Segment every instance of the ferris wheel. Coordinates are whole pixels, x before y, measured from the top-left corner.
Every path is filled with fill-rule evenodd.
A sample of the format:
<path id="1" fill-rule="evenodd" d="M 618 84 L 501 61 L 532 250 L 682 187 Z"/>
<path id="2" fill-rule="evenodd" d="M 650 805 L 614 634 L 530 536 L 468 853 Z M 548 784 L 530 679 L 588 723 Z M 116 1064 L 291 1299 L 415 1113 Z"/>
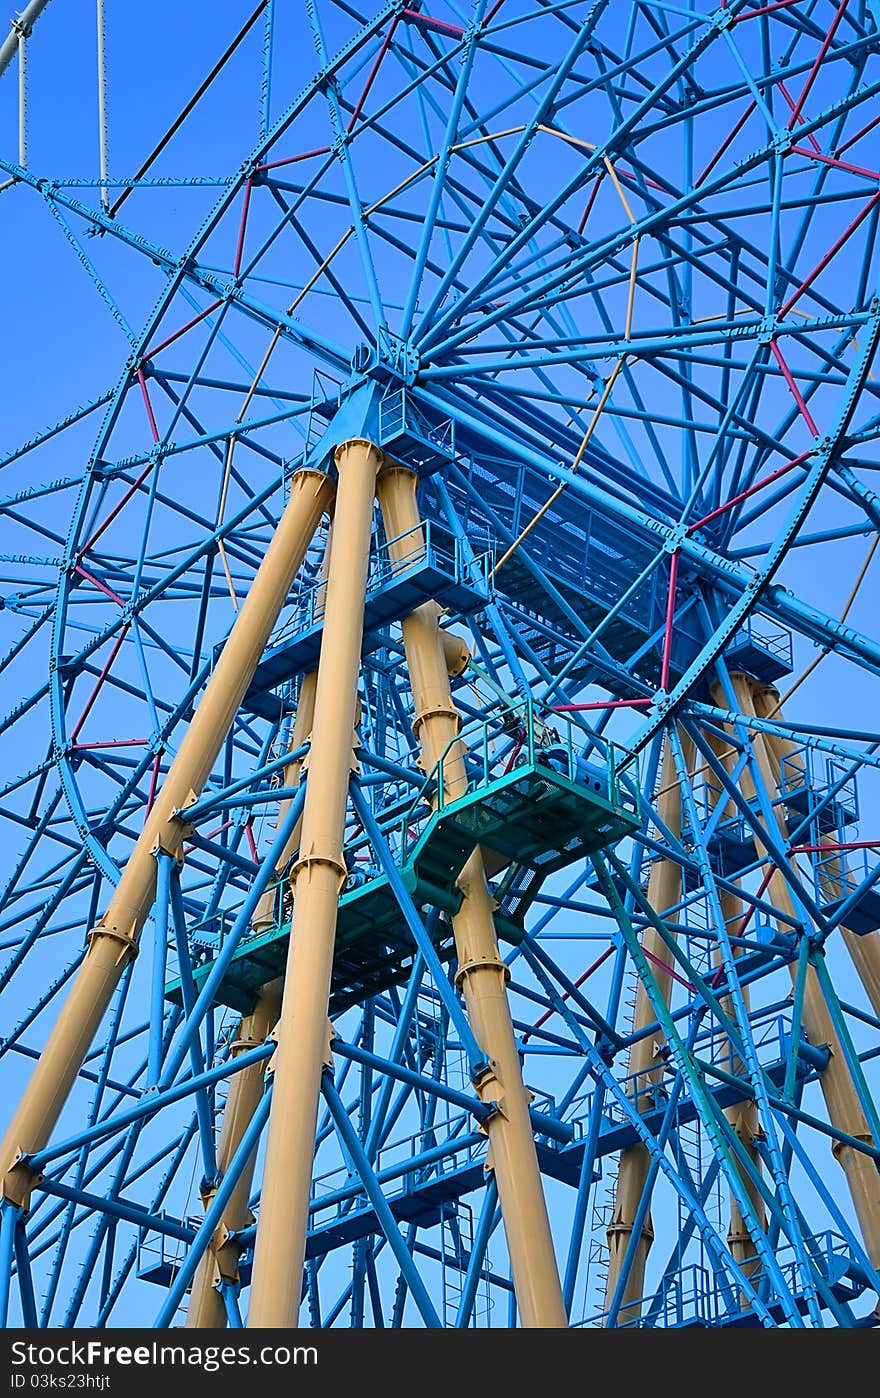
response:
<path id="1" fill-rule="evenodd" d="M 880 999 L 880 736 L 872 694 L 880 668 L 871 567 L 880 528 L 878 457 L 880 14 L 872 0 L 584 3 L 531 0 L 279 4 L 169 7 L 147 35 L 113 7 L 31 3 L 0 50 L 0 190 L 24 311 L 5 338 L 20 347 L 2 475 L 2 1068 L 9 1115 L 0 1164 L 0 1310 L 9 1325 L 845 1327 L 874 1323 L 880 1287 L 880 1132 L 876 1088 Z M 51 311 L 28 280 L 48 257 Z"/>

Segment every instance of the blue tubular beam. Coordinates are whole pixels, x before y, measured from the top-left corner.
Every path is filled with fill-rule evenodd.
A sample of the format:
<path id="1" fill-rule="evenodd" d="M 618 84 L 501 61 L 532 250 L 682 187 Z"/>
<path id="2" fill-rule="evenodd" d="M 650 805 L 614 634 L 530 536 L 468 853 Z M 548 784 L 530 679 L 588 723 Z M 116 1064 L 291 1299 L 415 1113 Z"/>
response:
<path id="1" fill-rule="evenodd" d="M 874 1145 L 880 1144 L 880 1117 L 865 1078 L 861 1062 L 852 1040 L 839 999 L 828 972 L 824 953 L 818 948 L 810 958 L 820 983 L 831 1018 L 838 1036 L 860 1105 L 869 1127 Z"/>
<path id="2" fill-rule="evenodd" d="M 791 1102 L 784 1100 L 775 1093 L 768 1091 L 767 1100 L 771 1107 L 795 1120 L 808 1126 L 831 1139 L 871 1157 L 877 1164 L 880 1172 L 880 1148 L 856 1137 L 810 1114 Z M 701 1057 L 696 1060 L 702 1073 L 735 1087 L 746 1096 L 752 1097 L 756 1095 L 753 1086 L 743 1078 L 737 1078 Z"/>
<path id="3" fill-rule="evenodd" d="M 700 1118 L 721 1159 L 729 1183 L 765 1268 L 772 1277 L 787 1318 L 793 1326 L 800 1328 L 803 1323 L 773 1252 L 769 1249 L 750 1197 L 734 1162 L 725 1132 L 726 1122 L 708 1093 L 693 1054 L 686 1049 L 657 985 L 653 971 L 646 959 L 637 936 L 625 912 L 609 873 L 598 855 L 592 855 L 592 859 L 610 902 L 618 911 L 618 924 L 673 1054 L 676 1066 L 687 1080 L 690 1096 L 697 1106 Z M 716 1007 L 715 1012 L 743 1059 L 755 1063 L 754 1046 L 744 1042 L 725 1016 Z M 626 880 L 627 874 L 620 862 L 610 855 L 615 871 Z M 713 998 L 706 998 L 711 1007 Z"/>
<path id="4" fill-rule="evenodd" d="M 297 796 L 292 800 L 274 841 L 264 860 L 249 892 L 212 965 L 211 970 L 192 1009 L 188 1014 L 181 1037 L 169 1055 L 160 1084 L 165 1089 L 172 1083 L 189 1049 L 190 1042 L 210 1008 L 240 941 L 250 928 L 252 918 L 261 896 L 274 877 L 290 836 L 302 812 L 305 798 L 305 781 L 301 781 Z"/>
<path id="5" fill-rule="evenodd" d="M 551 479 L 565 481 L 572 492 L 600 509 L 620 515 L 642 540 L 671 539 L 673 527 L 649 516 L 561 466 L 556 458 L 529 446 L 522 437 L 514 435 L 508 427 L 492 422 L 484 412 L 451 396 L 421 389 L 419 395 L 424 401 L 509 454 L 513 460 L 537 467 Z M 751 576 L 691 535 L 681 541 L 682 556 L 690 559 L 699 570 L 706 572 L 738 603 L 735 617 L 730 618 L 723 637 L 717 636 L 704 649 L 689 671 L 687 678 L 676 687 L 674 702 L 678 703 L 692 683 L 728 639 L 738 629 L 778 562 L 778 558 L 757 577 Z M 820 643 L 842 644 L 854 658 L 867 660 L 871 665 L 880 665 L 880 645 L 806 604 L 800 602 L 783 588 L 771 583 L 761 593 L 761 604 L 776 620 L 809 634 Z M 866 373 L 872 350 L 861 356 L 857 369 Z M 768 556 L 780 550 L 779 540 L 766 551 Z M 876 335 L 877 319 L 871 321 L 871 336 Z M 673 704 L 672 699 L 662 708 L 664 717 Z M 801 501 L 798 514 L 805 512 Z M 790 527 L 785 538 L 792 537 Z"/>
<path id="6" fill-rule="evenodd" d="M 779 842 L 778 831 L 768 796 L 764 789 L 760 774 L 755 769 L 755 763 L 751 762 L 752 774 L 758 796 L 764 807 L 764 821 L 754 811 L 700 732 L 695 724 L 686 724 L 688 731 L 706 764 L 731 800 L 757 841 L 765 847 L 771 859 L 788 885 L 796 912 L 802 908 L 820 927 L 824 925 L 824 919 L 813 899 L 806 890 Z M 750 720 L 742 720 L 744 727 Z"/>
<path id="7" fill-rule="evenodd" d="M 795 1153 L 801 1165 L 829 1211 L 832 1221 L 851 1250 L 869 1285 L 874 1291 L 880 1294 L 880 1272 L 873 1267 L 860 1239 L 848 1222 L 832 1192 L 828 1187 L 821 1172 L 810 1159 L 808 1152 L 798 1138 L 794 1126 L 780 1114 L 780 1126 L 786 1138 L 786 1149 L 789 1160 Z"/>
<path id="8" fill-rule="evenodd" d="M 396 1079 L 411 1086 L 472 1113 L 480 1122 L 493 1113 L 493 1107 L 477 1100 L 471 1095 L 458 1091 L 435 1078 L 429 1078 L 402 1065 L 388 1060 L 355 1044 L 342 1041 L 338 1037 L 333 1040 L 332 1051 L 375 1070 L 388 1079 Z M 566 1131 L 563 1137 L 566 1141 L 570 1139 L 570 1131 Z"/>
<path id="9" fill-rule="evenodd" d="M 477 28 L 482 21 L 486 0 L 479 0 L 474 12 L 473 23 L 474 27 L 465 46 L 441 144 L 438 150 L 430 197 L 412 270 L 408 292 L 400 324 L 401 339 L 406 340 L 410 335 L 424 271 L 445 185 L 451 148 L 456 138 L 459 121 L 467 93 L 467 86 L 477 49 Z M 450 274 L 454 276 L 456 270 L 450 267 Z"/>
<path id="10" fill-rule="evenodd" d="M 38 1324 L 36 1304 L 27 1238 L 23 1215 L 16 1220 L 14 1239 L 14 1248 L 19 1287 L 23 1326 L 27 1328 L 36 1328 Z"/>
<path id="11" fill-rule="evenodd" d="M 171 1186 L 197 1128 L 197 1121 L 193 1113 L 188 1127 L 184 1131 L 177 1146 L 173 1152 L 168 1167 L 153 1196 L 150 1208 L 152 1215 L 159 1212 L 166 1195 Z M 138 1250 L 138 1240 L 134 1239 L 106 1298 L 101 1307 L 96 1323 L 97 1327 L 101 1327 L 105 1323 L 115 1304 L 123 1285 L 136 1261 Z"/>
<path id="12" fill-rule="evenodd" d="M 658 1160 L 654 1158 L 650 1162 L 641 1196 L 633 1218 L 629 1237 L 612 1298 L 605 1319 L 605 1325 L 609 1328 L 616 1326 L 626 1287 L 642 1238 L 643 1229 L 650 1212 L 653 1190 L 659 1168 Z M 675 1113 L 683 1082 L 680 1075 L 675 1081 L 657 1137 L 657 1145 L 665 1149 L 675 1121 Z M 697 1026 L 694 1020 L 693 1030 Z"/>
<path id="13" fill-rule="evenodd" d="M 142 1119 L 153 1115 L 161 1108 L 191 1095 L 195 1090 L 215 1084 L 222 1079 L 269 1058 L 274 1050 L 274 1044 L 268 1042 L 235 1057 L 233 1061 L 219 1064 L 207 1070 L 197 1078 L 186 1078 L 177 1083 L 145 1096 L 137 1104 L 82 1131 L 30 1157 L 30 1162 L 35 1171 L 42 1172 L 47 1164 L 88 1143 L 116 1133 L 122 1128 Z"/>
<path id="14" fill-rule="evenodd" d="M 231 1329 L 243 1329 L 243 1321 L 239 1305 L 237 1284 L 225 1279 L 221 1282 L 220 1289 L 227 1320 L 227 1326 Z"/>
<path id="15" fill-rule="evenodd" d="M 91 1212 L 129 1222 L 142 1229 L 156 1231 L 166 1236 L 188 1243 L 195 1237 L 195 1230 L 161 1214 L 154 1215 L 147 1209 L 116 1199 L 103 1197 L 78 1188 L 74 1188 L 55 1180 L 42 1180 L 39 1187 L 48 1194 L 75 1204 L 82 1204 Z"/>
<path id="16" fill-rule="evenodd" d="M 604 1100 L 604 1086 L 600 1080 L 594 1087 L 589 1126 L 582 1161 L 563 1282 L 563 1297 L 566 1311 L 570 1318 L 573 1303 L 590 1195 L 592 1189 L 598 1139 L 602 1123 L 602 1111 Z"/>
<path id="17" fill-rule="evenodd" d="M 792 1243 L 798 1265 L 808 1291 L 810 1315 L 818 1322 L 818 1302 L 812 1290 L 812 1276 L 799 1227 L 796 1206 L 776 1135 L 776 1124 L 770 1108 L 767 1089 L 752 1035 L 748 1010 L 737 975 L 734 953 L 704 847 L 698 844 L 699 854 L 703 863 L 704 881 L 710 895 L 713 919 L 718 931 L 718 951 L 726 975 L 729 994 L 744 1048 L 742 1056 L 748 1071 L 766 1138 L 776 1190 L 775 1196 L 768 1193 L 759 1174 L 753 1178 L 771 1212 L 781 1211 L 786 1234 Z M 674 729 L 670 733 L 678 779 L 682 784 L 683 807 L 692 828 L 699 829 L 692 789 L 687 783 L 686 766 L 680 740 Z M 719 1117 L 719 1126 L 726 1135 L 744 1173 L 748 1175 L 752 1170 L 752 1162 L 737 1135 L 731 1132 L 725 1120 Z M 771 1255 L 754 1210 L 743 1215 L 757 1252 L 763 1255 L 765 1250 Z M 769 821 L 773 818 L 765 792 L 764 808 Z M 761 795 L 760 773 L 756 773 L 755 788 Z M 721 671 L 723 682 L 729 682 L 722 662 Z M 755 1220 L 758 1227 L 758 1235 L 752 1231 Z M 704 743 L 700 750 L 710 750 Z"/>
<path id="18" fill-rule="evenodd" d="M 388 1054 L 388 1062 L 399 1063 L 408 1043 L 413 1016 L 417 1006 L 425 968 L 424 960 L 418 951 L 412 967 L 405 997 L 398 1014 L 393 1038 Z M 365 1143 L 367 1158 L 373 1163 L 382 1140 L 387 1112 L 393 1088 L 393 1079 L 388 1073 L 382 1082 Z M 429 915 L 428 936 L 432 932 L 438 916 L 434 913 Z"/>
<path id="19" fill-rule="evenodd" d="M 247 1127 L 225 1173 L 219 1183 L 190 1247 L 170 1288 L 166 1299 L 157 1317 L 154 1328 L 168 1328 L 172 1323 L 203 1254 L 208 1246 L 215 1230 L 221 1223 L 226 1206 L 242 1172 L 256 1146 L 269 1115 L 271 1096 L 271 1088 L 266 1091 Z"/>
<path id="20" fill-rule="evenodd" d="M 416 1305 L 426 1325 L 430 1328 L 443 1328 L 422 1279 L 419 1274 L 374 1172 L 367 1159 L 360 1141 L 328 1071 L 324 1072 L 322 1080 L 322 1092 L 343 1145 L 362 1183 Z"/>
<path id="21" fill-rule="evenodd" d="M 197 997 L 192 972 L 185 917 L 177 869 L 171 871 L 170 894 L 179 966 L 181 990 L 185 1013 L 190 1017 Z M 204 1181 L 209 1184 L 213 1183 L 217 1173 L 216 1149 L 213 1116 L 208 1088 L 200 1088 L 195 1091 L 195 1104 L 199 1125 Z M 189 1053 L 193 1078 L 201 1078 L 205 1071 L 205 1062 L 200 1033 L 196 1031 L 189 1038 Z"/>
<path id="22" fill-rule="evenodd" d="M 472 1078 L 479 1077 L 488 1065 L 486 1056 L 474 1037 L 459 1001 L 445 973 L 435 948 L 425 929 L 411 896 L 406 888 L 394 858 L 356 779 L 350 782 L 352 802 L 375 854 L 399 905 L 408 928 L 432 976 L 437 992 L 457 1032 L 467 1055 Z"/>
<path id="23" fill-rule="evenodd" d="M 0 1328 L 7 1328 L 13 1263 L 15 1233 L 21 1210 L 5 1198 L 0 1205 Z"/>

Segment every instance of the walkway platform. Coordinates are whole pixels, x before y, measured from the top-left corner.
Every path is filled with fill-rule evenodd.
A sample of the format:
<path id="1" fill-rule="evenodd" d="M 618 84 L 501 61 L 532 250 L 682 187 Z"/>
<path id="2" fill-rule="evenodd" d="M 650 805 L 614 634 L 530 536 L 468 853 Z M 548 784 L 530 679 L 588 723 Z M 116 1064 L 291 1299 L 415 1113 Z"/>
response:
<path id="1" fill-rule="evenodd" d="M 452 746 L 469 748 L 470 768 L 479 772 L 468 793 L 452 801 L 444 797 L 446 768 L 459 754 L 450 750 L 438 763 L 422 794 L 392 821 L 382 821 L 386 840 L 397 858 L 403 881 L 418 909 L 430 904 L 448 916 L 439 920 L 436 948 L 444 961 L 454 953 L 448 917 L 457 911 L 462 898 L 455 881 L 478 843 L 495 871 L 510 866 L 531 871 L 534 882 L 639 829 L 641 816 L 637 783 L 620 776 L 623 751 L 609 746 L 603 759 L 586 762 L 577 753 L 570 724 L 557 746 L 541 748 L 534 736 L 539 729 L 530 704 L 514 706 L 489 720 L 468 725 Z M 373 867 L 363 869 L 363 859 L 373 857 L 363 836 L 345 848 L 350 880 L 340 896 L 330 1003 L 334 1014 L 407 978 L 416 949 L 386 875 Z M 261 985 L 284 973 L 290 932 L 289 920 L 241 941 L 218 991 L 217 1002 L 247 1013 Z M 498 927 L 499 936 L 518 941 L 527 904 L 522 901 L 514 916 L 507 907 Z M 211 961 L 193 967 L 197 989 L 210 974 Z M 180 1004 L 181 986 L 177 979 L 166 987 L 166 997 Z"/>

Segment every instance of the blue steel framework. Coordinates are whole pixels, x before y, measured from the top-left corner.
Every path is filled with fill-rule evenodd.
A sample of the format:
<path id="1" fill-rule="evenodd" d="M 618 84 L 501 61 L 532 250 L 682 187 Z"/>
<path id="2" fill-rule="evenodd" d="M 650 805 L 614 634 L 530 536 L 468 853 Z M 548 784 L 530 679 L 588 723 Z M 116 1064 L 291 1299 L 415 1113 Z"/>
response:
<path id="1" fill-rule="evenodd" d="M 357 749 L 331 1006 L 335 1032 L 317 1138 L 301 1319 L 309 1325 L 512 1325 L 516 1305 L 474 1077 L 483 1058 L 461 1007 L 448 928 L 457 871 L 479 837 L 504 852 L 492 881 L 539 1157 L 570 1324 L 853 1326 L 871 1324 L 877 1295 L 880 1127 L 870 1085 L 880 1025 L 880 833 L 871 796 L 880 734 L 836 727 L 835 706 L 780 697 L 808 644 L 822 648 L 840 696 L 880 673 L 880 643 L 785 586 L 803 546 L 819 570 L 837 566 L 839 541 L 876 536 L 880 513 L 870 481 L 880 414 L 872 366 L 880 325 L 875 263 L 880 10 L 874 0 L 681 3 L 385 4 L 369 17 L 332 0 L 302 7 L 296 39 L 317 49 L 314 77 L 286 93 L 279 8 L 265 0 L 236 41 L 262 45 L 261 137 L 192 237 L 166 248 L 138 229 L 161 163 L 123 181 L 65 180 L 0 157 L 17 196 L 37 190 L 132 346 L 115 386 L 4 458 L 12 528 L 5 607 L 22 623 L 1 663 L 8 695 L 1 807 L 17 854 L 2 891 L 7 1094 L 17 1096 L 158 790 L 302 463 L 332 472 L 332 448 L 361 435 L 417 473 L 425 528 L 395 568 L 378 512 L 367 596 Z M 279 972 L 289 916 L 281 860 L 306 784 L 290 780 L 292 715 L 320 649 L 322 525 L 204 789 L 187 809 L 185 858 L 159 858 L 157 902 L 51 1141 L 28 1161 L 39 1176 L 29 1210 L 2 1203 L 0 1297 L 11 1324 L 172 1323 L 271 1111 L 271 1078 L 237 1149 L 219 1168 L 217 1137 L 231 1080 L 272 1057 L 273 1040 L 235 1042 L 259 985 Z M 468 809 L 444 810 L 442 773 L 420 771 L 399 622 L 431 597 L 472 656 L 452 681 L 471 783 Z M 136 331 L 102 264 L 121 247 L 162 279 L 157 304 Z M 229 1326 L 246 1319 L 254 1225 L 232 1234 L 236 1265 L 218 1282 Z M 614 1181 L 635 1149 L 645 1163 L 628 1218 Z M 832 1032 L 809 1040 L 810 985 Z M 45 652 L 47 675 L 27 697 L 20 679 Z M 275 891 L 269 921 L 253 923 L 265 890 Z M 834 1071 L 849 1097 L 822 1092 Z M 259 1215 L 260 1154 L 250 1204 Z"/>

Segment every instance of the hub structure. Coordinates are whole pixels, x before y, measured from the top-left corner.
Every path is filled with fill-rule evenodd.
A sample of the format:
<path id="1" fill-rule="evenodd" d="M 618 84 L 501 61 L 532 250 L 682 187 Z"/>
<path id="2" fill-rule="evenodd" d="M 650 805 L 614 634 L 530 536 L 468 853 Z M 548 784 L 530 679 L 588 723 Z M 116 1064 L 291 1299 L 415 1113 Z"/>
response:
<path id="1" fill-rule="evenodd" d="M 880 1038 L 880 645 L 872 561 L 878 543 L 880 10 L 872 0 L 519 1 L 346 3 L 154 6 L 188 31 L 158 49 L 123 15 L 85 34 L 78 8 L 30 4 L 0 51 L 0 199 L 30 278 L 44 255 L 59 296 L 51 329 L 11 324 L 13 442 L 2 455 L 2 851 L 0 1313 L 10 1326 L 365 1327 L 865 1327 L 880 1322 Z M 98 131 L 58 133 L 98 44 Z M 181 105 L 143 123 L 130 98 L 150 62 Z"/>

